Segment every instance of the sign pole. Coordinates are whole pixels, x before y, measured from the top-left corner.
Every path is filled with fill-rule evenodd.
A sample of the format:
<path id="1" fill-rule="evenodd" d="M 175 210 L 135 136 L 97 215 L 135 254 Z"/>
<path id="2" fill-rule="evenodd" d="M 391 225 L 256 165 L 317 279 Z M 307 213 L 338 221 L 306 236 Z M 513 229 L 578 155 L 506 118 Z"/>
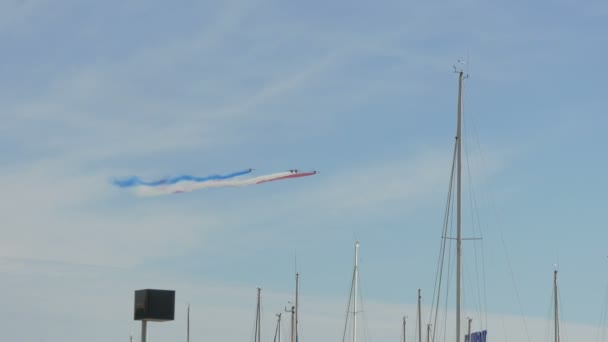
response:
<path id="1" fill-rule="evenodd" d="M 142 320 L 141 337 L 141 342 L 146 342 L 147 334 L 147 320 Z"/>

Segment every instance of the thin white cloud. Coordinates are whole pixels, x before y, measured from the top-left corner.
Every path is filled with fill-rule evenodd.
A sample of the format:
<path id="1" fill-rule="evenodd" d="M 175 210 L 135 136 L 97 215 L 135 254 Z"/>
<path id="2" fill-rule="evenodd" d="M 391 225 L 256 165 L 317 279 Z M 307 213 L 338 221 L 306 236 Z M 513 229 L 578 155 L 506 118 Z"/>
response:
<path id="1" fill-rule="evenodd" d="M 46 0 L 9 0 L 0 2 L 0 33 L 10 33 L 14 34 L 22 31 L 31 29 L 28 24 L 38 15 L 49 9 L 50 3 Z"/>
<path id="2" fill-rule="evenodd" d="M 398 201 L 403 204 L 412 204 L 422 201 L 435 193 L 445 185 L 449 177 L 450 158 L 449 153 L 440 153 L 430 150 L 421 152 L 417 156 L 376 163 L 369 166 L 347 168 L 335 174 L 325 175 L 321 174 L 319 178 L 324 177 L 319 185 L 313 185 L 311 192 L 307 194 L 310 202 L 329 210 L 344 211 L 358 211 L 385 205 Z"/>
<path id="3" fill-rule="evenodd" d="M 435 91 L 424 75 L 430 71 L 449 70 L 454 46 L 442 46 L 440 53 L 429 48 L 428 40 L 438 41 L 463 32 L 445 31 L 444 20 L 466 21 L 452 11 L 469 10 L 478 2 L 450 5 L 413 6 L 407 3 L 394 12 L 404 25 L 392 26 L 383 20 L 373 27 L 309 22 L 310 17 L 302 16 L 300 25 L 288 25 L 293 18 L 280 16 L 261 28 L 243 24 L 259 14 L 254 3 L 233 2 L 199 32 L 189 32 L 169 42 L 147 42 L 145 47 L 110 60 L 92 62 L 67 68 L 40 94 L 26 94 L 6 102 L 1 133 L 11 150 L 27 149 L 12 166 L 0 169 L 0 215 L 3 219 L 0 255 L 34 259 L 131 268 L 157 258 L 178 256 L 189 249 L 205 249 L 207 233 L 231 227 L 226 235 L 242 244 L 251 237 L 243 233 L 250 225 L 289 219 L 304 206 L 306 219 L 323 222 L 393 214 L 390 208 L 400 208 L 402 217 L 424 205 L 447 187 L 451 151 L 428 150 L 393 160 L 371 159 L 322 171 L 307 189 L 288 192 L 289 201 L 273 199 L 273 206 L 253 201 L 236 214 L 229 209 L 189 211 L 179 207 L 180 200 L 135 203 L 117 195 L 106 181 L 120 172 L 109 163 L 100 168 L 98 164 L 116 157 L 152 156 L 182 149 L 197 150 L 196 159 L 211 149 L 242 146 L 269 132 L 268 122 L 290 123 L 303 135 L 321 122 L 328 124 L 327 129 L 343 129 L 339 123 L 353 119 L 345 109 L 367 104 L 378 95 L 409 94 L 405 101 L 423 92 Z M 2 261 L 0 269 L 10 279 L 0 286 L 4 293 L 17 291 L 7 304 L 8 340 L 105 340 L 126 338 L 130 329 L 131 291 L 139 286 L 172 286 L 194 303 L 199 320 L 194 328 L 196 336 L 224 340 L 249 338 L 255 290 L 221 284 L 209 285 L 192 278 L 176 280 L 169 275 L 136 274 L 130 279 L 123 273 L 57 271 L 18 273 L 24 269 L 52 269 L 56 267 Z M 474 36 L 488 48 L 478 65 L 479 77 L 496 80 L 519 79 L 527 69 L 518 64 L 528 57 L 512 49 L 525 31 L 535 43 L 546 32 L 542 29 L 513 31 L 511 24 L 507 34 L 498 29 L 472 30 Z M 339 298 L 306 298 L 302 336 L 312 340 L 340 340 L 345 299 Z M 376 339 L 398 339 L 401 306 L 370 302 L 368 309 Z M 0 31 L 36 25 L 30 18 L 44 8 L 45 2 L 25 1 L 26 7 L 3 7 Z M 503 341 L 494 333 L 503 329 L 511 340 L 522 337 L 518 318 L 499 316 L 492 320 L 492 340 Z M 181 335 L 180 322 L 151 327 L 151 334 L 169 339 Z M 270 292 L 265 314 L 283 308 L 287 294 Z M 504 166 L 504 153 L 490 154 L 490 174 Z M 259 231 L 260 248 L 273 244 L 277 234 Z M 120 167 L 124 173 L 143 172 L 135 162 Z M 305 125 L 286 114 L 309 112 Z M 353 75 L 354 70 L 366 70 L 371 61 L 382 69 Z M 571 325 L 576 334 L 585 338 L 588 327 Z M 512 16 L 506 15 L 496 21 L 502 24 L 512 23 Z M 264 331 L 271 332 L 273 325 L 269 318 Z M 307 46 L 290 51 L 298 42 Z M 271 105 L 284 107 L 282 113 Z M 547 323 L 539 319 L 534 326 Z M 271 224 L 269 230 L 281 228 Z M 534 338 L 544 337 L 537 331 Z M 540 57 L 553 54 L 545 51 Z"/>
<path id="4" fill-rule="evenodd" d="M 130 203 L 128 208 L 112 208 L 111 204 L 119 193 L 111 187 L 107 173 L 101 172 L 87 173 L 73 164 L 63 164 L 59 161 L 33 163 L 26 168 L 20 167 L 2 173 L 2 186 L 5 191 L 0 198 L 0 213 L 3 217 L 2 240 L 0 244 L 3 256 L 41 259 L 71 262 L 121 266 L 133 266 L 148 258 L 179 254 L 195 244 L 199 246 L 205 242 L 205 232 L 219 225 L 222 219 L 210 212 L 203 218 L 197 215 L 184 215 L 183 209 L 175 205 L 158 203 Z"/>
<path id="5" fill-rule="evenodd" d="M 98 269 L 92 270 L 86 266 L 63 266 L 43 263 L 43 268 L 60 270 L 56 272 L 26 273 L 9 268 L 0 269 L 7 281 L 0 283 L 0 291 L 10 291 L 12 295 L 6 298 L 5 306 L 14 308 L 11 313 L 15 318 L 14 324 L 5 326 L 3 334 L 6 338 L 23 341 L 38 341 L 43 338 L 55 340 L 76 341 L 90 334 L 89 341 L 117 340 L 126 339 L 132 331 L 138 336 L 138 322 L 132 321 L 133 291 L 142 288 L 160 288 L 176 290 L 176 322 L 154 323 L 149 328 L 150 340 L 171 340 L 183 338 L 185 331 L 185 313 L 186 303 L 191 303 L 191 335 L 193 339 L 218 340 L 243 340 L 251 337 L 255 313 L 256 289 L 225 283 L 212 283 L 199 280 L 194 276 L 168 276 L 134 270 Z M 305 287 L 300 300 L 300 339 L 320 341 L 335 341 L 342 339 L 348 291 L 345 287 L 343 296 L 328 297 L 307 295 Z M 366 330 L 366 340 L 385 340 L 398 339 L 401 333 L 401 316 L 408 315 L 408 340 L 413 340 L 416 306 L 412 304 L 395 304 L 364 297 L 360 325 Z M 488 330 L 491 341 L 504 342 L 516 340 L 528 341 L 522 325 L 522 317 L 489 312 L 487 326 L 479 327 L 474 316 L 474 330 L 483 328 Z M 273 337 L 276 319 L 275 314 L 283 311 L 293 294 L 274 290 L 266 284 L 259 284 L 262 288 L 262 332 L 264 340 Z M 594 340 L 597 327 L 580 323 L 562 322 L 561 326 L 564 340 Z M 530 341 L 547 340 L 550 332 L 551 318 L 525 317 L 530 328 Z M 453 335 L 453 312 L 449 312 L 446 337 L 449 341 Z M 32 261 L 12 260 L 8 263 L 27 264 L 31 267 L 41 267 Z M 289 314 L 284 313 L 284 331 L 288 331 Z M 32 322 L 38 329 L 26 329 Z M 429 312 L 425 305 L 423 313 Z M 96 322 L 90 327 L 87 322 Z M 80 330 L 74 327 L 87 327 Z"/>

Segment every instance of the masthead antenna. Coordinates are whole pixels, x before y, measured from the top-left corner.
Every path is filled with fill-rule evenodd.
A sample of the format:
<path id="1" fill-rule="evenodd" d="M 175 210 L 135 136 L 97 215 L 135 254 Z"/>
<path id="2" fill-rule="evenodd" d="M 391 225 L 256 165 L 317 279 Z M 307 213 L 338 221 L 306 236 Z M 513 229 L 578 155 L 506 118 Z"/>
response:
<path id="1" fill-rule="evenodd" d="M 459 59 L 458 59 L 456 64 L 454 66 L 453 64 L 454 73 L 462 73 L 464 74 L 464 78 L 468 78 L 469 76 L 467 72 L 465 75 L 465 67 L 467 64 L 468 63 Z"/>

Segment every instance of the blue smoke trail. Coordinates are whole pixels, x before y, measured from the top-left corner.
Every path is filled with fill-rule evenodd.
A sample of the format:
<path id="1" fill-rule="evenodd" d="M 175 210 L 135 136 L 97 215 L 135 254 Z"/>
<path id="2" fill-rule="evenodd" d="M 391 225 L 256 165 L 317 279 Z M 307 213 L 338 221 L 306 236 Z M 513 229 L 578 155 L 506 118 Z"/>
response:
<path id="1" fill-rule="evenodd" d="M 224 175 L 215 174 L 210 176 L 200 177 L 189 175 L 181 175 L 164 179 L 153 181 L 145 181 L 138 177 L 134 176 L 127 178 L 119 180 L 117 179 L 113 180 L 113 184 L 117 186 L 122 188 L 126 188 L 140 185 L 151 186 L 169 185 L 184 181 L 202 182 L 214 180 L 224 180 L 236 177 L 250 173 L 253 169 L 248 169 L 246 170 L 240 171 Z"/>

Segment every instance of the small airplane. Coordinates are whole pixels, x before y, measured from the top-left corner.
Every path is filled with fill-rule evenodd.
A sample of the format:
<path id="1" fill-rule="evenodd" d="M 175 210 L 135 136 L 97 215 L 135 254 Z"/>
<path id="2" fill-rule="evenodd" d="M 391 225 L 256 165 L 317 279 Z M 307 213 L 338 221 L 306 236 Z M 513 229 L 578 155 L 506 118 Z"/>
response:
<path id="1" fill-rule="evenodd" d="M 287 172 L 293 173 L 295 174 L 300 173 L 300 170 L 296 169 L 291 169 L 286 171 L 289 171 Z M 310 173 L 315 174 L 320 173 L 317 171 L 310 171 Z M 307 171 L 306 173 L 308 173 Z"/>

